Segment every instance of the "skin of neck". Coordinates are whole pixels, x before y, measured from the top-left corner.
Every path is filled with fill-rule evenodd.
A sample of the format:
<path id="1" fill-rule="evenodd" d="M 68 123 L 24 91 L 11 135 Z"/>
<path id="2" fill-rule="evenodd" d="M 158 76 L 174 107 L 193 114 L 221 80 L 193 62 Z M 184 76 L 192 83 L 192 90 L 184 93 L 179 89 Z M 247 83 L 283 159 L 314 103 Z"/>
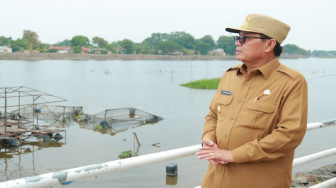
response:
<path id="1" fill-rule="evenodd" d="M 275 58 L 276 58 L 273 51 L 269 51 L 271 52 L 266 52 L 263 56 L 255 60 L 251 61 L 241 61 L 246 65 L 247 69 L 247 73 L 248 75 L 255 70 L 259 69 L 261 67 L 271 61 Z"/>

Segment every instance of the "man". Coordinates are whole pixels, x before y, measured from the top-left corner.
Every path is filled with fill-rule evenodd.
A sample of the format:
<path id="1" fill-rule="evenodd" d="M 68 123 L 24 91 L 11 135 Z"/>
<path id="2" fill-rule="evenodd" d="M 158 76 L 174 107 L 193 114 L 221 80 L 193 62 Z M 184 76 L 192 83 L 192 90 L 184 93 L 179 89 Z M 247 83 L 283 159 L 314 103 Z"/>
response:
<path id="1" fill-rule="evenodd" d="M 240 34 L 235 37 L 236 53 L 236 59 L 242 61 L 243 64 L 232 67 L 222 77 L 215 95 L 209 106 L 210 111 L 206 118 L 202 139 L 202 146 L 201 151 L 197 153 L 199 159 L 209 159 L 209 166 L 202 183 L 202 188 L 291 188 L 292 164 L 295 149 L 301 142 L 306 132 L 307 118 L 307 84 L 303 76 L 299 73 L 281 64 L 278 58 L 282 51 L 281 44 L 288 34 L 290 27 L 278 20 L 264 15 L 254 14 L 248 15 L 241 28 L 226 28 L 226 31 Z"/>

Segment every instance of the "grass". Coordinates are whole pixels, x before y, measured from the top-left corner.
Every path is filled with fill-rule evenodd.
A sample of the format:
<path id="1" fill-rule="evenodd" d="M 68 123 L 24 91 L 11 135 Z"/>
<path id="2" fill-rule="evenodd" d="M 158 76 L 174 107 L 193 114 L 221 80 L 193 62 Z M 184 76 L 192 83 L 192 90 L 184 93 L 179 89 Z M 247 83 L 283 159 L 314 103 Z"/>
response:
<path id="1" fill-rule="evenodd" d="M 179 84 L 182 86 L 191 88 L 196 89 L 217 89 L 217 88 L 219 84 L 220 78 L 215 78 L 211 79 L 204 79 L 190 82 L 183 84 Z"/>

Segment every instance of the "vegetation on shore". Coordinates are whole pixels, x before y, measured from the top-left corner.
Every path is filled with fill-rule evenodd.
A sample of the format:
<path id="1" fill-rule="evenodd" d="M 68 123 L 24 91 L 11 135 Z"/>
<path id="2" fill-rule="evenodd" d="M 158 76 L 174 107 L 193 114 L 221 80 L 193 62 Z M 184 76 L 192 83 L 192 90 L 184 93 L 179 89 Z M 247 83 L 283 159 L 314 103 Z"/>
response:
<path id="1" fill-rule="evenodd" d="M 218 86 L 220 81 L 220 78 L 214 78 L 212 79 L 203 79 L 195 81 L 190 82 L 183 84 L 179 84 L 182 86 L 191 88 L 196 89 L 217 89 Z"/>
<path id="2" fill-rule="evenodd" d="M 235 45 L 233 36 L 228 36 L 222 35 L 216 40 L 210 35 L 206 35 L 198 39 L 190 34 L 183 31 L 179 32 L 163 33 L 154 33 L 149 37 L 138 43 L 128 39 L 124 39 L 120 41 L 109 42 L 103 38 L 96 36 L 90 40 L 88 37 L 81 35 L 76 35 L 70 39 L 66 39 L 55 44 L 49 44 L 39 41 L 37 33 L 30 30 L 24 30 L 22 38 L 14 39 L 10 37 L 0 36 L 0 46 L 6 46 L 11 48 L 15 52 L 54 53 L 58 52 L 59 49 L 54 47 L 63 47 L 69 50 L 67 53 L 92 53 L 105 54 L 109 53 L 116 54 L 141 54 L 164 55 L 234 55 L 235 51 Z M 336 57 L 336 51 L 323 51 L 319 50 L 315 51 L 306 50 L 293 44 L 287 44 L 283 46 L 283 55 L 293 57 Z"/>

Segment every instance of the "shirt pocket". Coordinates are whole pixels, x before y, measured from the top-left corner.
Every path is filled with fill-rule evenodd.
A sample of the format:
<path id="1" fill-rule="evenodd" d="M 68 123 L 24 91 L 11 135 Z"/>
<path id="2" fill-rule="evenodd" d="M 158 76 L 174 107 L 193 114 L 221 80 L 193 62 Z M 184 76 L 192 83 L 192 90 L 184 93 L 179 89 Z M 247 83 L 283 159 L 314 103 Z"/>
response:
<path id="1" fill-rule="evenodd" d="M 218 121 L 224 121 L 225 118 L 228 113 L 231 102 L 232 104 L 233 96 L 229 96 L 225 95 L 220 97 L 219 98 L 216 103 L 217 109 L 217 113 Z"/>
<path id="2" fill-rule="evenodd" d="M 250 126 L 251 126 L 257 129 L 269 129 L 273 120 L 274 116 L 274 113 L 276 109 L 276 105 L 271 103 L 269 103 L 262 101 L 257 101 L 249 104 L 248 108 L 251 114 Z"/>

